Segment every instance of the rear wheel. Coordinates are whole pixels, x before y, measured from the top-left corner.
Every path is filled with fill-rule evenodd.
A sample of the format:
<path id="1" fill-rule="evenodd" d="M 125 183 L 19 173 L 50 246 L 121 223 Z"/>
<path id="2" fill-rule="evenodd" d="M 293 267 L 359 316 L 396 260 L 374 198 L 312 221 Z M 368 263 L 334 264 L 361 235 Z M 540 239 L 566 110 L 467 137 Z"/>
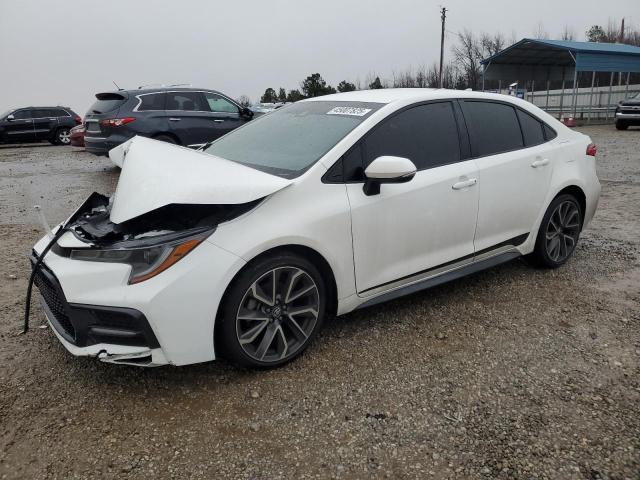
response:
<path id="1" fill-rule="evenodd" d="M 58 145 L 69 145 L 71 140 L 70 139 L 70 129 L 66 127 L 63 127 L 58 129 L 55 134 L 54 143 Z"/>
<path id="2" fill-rule="evenodd" d="M 616 121 L 615 125 L 617 130 L 627 130 L 628 126 L 628 124 L 624 122 L 620 121 Z"/>
<path id="3" fill-rule="evenodd" d="M 172 136 L 168 135 L 158 135 L 154 137 L 154 139 L 168 143 L 175 144 L 177 144 L 177 141 Z"/>
<path id="4" fill-rule="evenodd" d="M 306 349 L 322 325 L 326 308 L 327 292 L 322 276 L 313 264 L 300 256 L 292 254 L 279 254 L 261 259 L 241 272 L 231 285 L 225 297 L 219 318 L 220 326 L 216 331 L 216 345 L 224 356 L 238 365 L 247 367 L 270 368 L 282 365 L 294 359 Z"/>
<path id="5" fill-rule="evenodd" d="M 566 262 L 573 253 L 578 241 L 582 226 L 583 213 L 580 204 L 574 196 L 564 193 L 553 200 L 545 213 L 538 232 L 534 251 L 529 257 L 535 265 L 551 268 L 557 268 Z"/>

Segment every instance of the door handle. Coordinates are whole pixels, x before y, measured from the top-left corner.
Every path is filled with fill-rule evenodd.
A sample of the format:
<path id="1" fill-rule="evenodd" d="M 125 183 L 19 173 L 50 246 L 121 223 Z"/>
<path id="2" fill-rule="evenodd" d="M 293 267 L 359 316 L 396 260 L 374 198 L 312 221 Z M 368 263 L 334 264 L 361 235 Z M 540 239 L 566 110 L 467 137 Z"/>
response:
<path id="1" fill-rule="evenodd" d="M 544 166 L 548 164 L 549 163 L 549 159 L 545 158 L 546 159 L 538 159 L 531 163 L 531 167 L 536 168 Z"/>
<path id="2" fill-rule="evenodd" d="M 222 119 L 214 119 L 214 122 L 219 123 L 221 123 L 225 121 Z"/>
<path id="3" fill-rule="evenodd" d="M 476 185 L 477 184 L 477 180 L 476 178 L 472 178 L 467 180 L 458 182 L 452 185 L 453 190 L 459 190 Z"/>
<path id="4" fill-rule="evenodd" d="M 172 117 L 173 118 L 169 118 L 169 121 L 174 121 L 174 122 L 182 120 L 180 118 L 176 118 Z"/>

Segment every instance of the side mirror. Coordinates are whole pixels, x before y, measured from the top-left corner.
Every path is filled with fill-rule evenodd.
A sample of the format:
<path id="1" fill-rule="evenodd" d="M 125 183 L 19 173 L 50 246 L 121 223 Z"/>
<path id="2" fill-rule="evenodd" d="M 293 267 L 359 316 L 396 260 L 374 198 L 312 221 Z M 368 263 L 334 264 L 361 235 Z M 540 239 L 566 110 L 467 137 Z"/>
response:
<path id="1" fill-rule="evenodd" d="M 394 156 L 381 156 L 373 160 L 365 170 L 365 183 L 363 189 L 364 193 L 368 196 L 375 195 L 380 193 L 380 185 L 384 183 L 405 183 L 409 181 L 414 177 L 417 170 L 415 165 L 410 159 Z"/>
<path id="2" fill-rule="evenodd" d="M 13 121 L 15 118 L 13 114 L 11 114 L 6 117 L 7 122 L 8 121 Z"/>
<path id="3" fill-rule="evenodd" d="M 248 118 L 252 118 L 254 116 L 254 112 L 250 109 L 247 107 L 242 107 L 240 111 L 240 115 Z"/>

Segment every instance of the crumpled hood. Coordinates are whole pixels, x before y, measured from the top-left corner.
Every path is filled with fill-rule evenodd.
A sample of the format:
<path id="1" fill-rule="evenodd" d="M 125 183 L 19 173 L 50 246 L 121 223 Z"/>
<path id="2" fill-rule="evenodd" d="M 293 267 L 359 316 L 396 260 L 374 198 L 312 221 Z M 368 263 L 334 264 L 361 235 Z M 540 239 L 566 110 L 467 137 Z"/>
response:
<path id="1" fill-rule="evenodd" d="M 222 205 L 247 203 L 277 192 L 292 183 L 291 181 L 233 162 L 198 151 L 143 137 L 137 136 L 109 152 L 110 158 L 119 157 L 122 169 L 112 204 L 110 220 L 114 223 L 118 224 L 170 204 L 201 204 Z"/>

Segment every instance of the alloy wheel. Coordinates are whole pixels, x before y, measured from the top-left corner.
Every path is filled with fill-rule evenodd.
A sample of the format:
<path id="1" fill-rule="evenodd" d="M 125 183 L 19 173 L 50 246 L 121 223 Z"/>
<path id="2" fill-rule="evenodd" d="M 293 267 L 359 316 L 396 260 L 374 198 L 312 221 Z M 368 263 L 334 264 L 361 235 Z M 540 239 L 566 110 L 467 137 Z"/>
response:
<path id="1" fill-rule="evenodd" d="M 244 352 L 253 359 L 263 363 L 277 362 L 292 356 L 307 342 L 313 331 L 318 319 L 320 304 L 319 290 L 313 278 L 301 268 L 289 266 L 273 268 L 261 276 L 246 290 L 236 315 L 236 333 L 238 341 Z"/>
<path id="2" fill-rule="evenodd" d="M 572 201 L 567 200 L 557 205 L 557 206 L 549 218 L 546 231 L 546 251 L 549 258 L 555 262 L 562 262 L 570 256 L 576 245 L 580 231 L 580 212 L 578 206 Z"/>
<path id="3" fill-rule="evenodd" d="M 66 145 L 70 143 L 70 133 L 69 129 L 63 129 L 58 132 L 58 139 L 61 144 Z"/>

